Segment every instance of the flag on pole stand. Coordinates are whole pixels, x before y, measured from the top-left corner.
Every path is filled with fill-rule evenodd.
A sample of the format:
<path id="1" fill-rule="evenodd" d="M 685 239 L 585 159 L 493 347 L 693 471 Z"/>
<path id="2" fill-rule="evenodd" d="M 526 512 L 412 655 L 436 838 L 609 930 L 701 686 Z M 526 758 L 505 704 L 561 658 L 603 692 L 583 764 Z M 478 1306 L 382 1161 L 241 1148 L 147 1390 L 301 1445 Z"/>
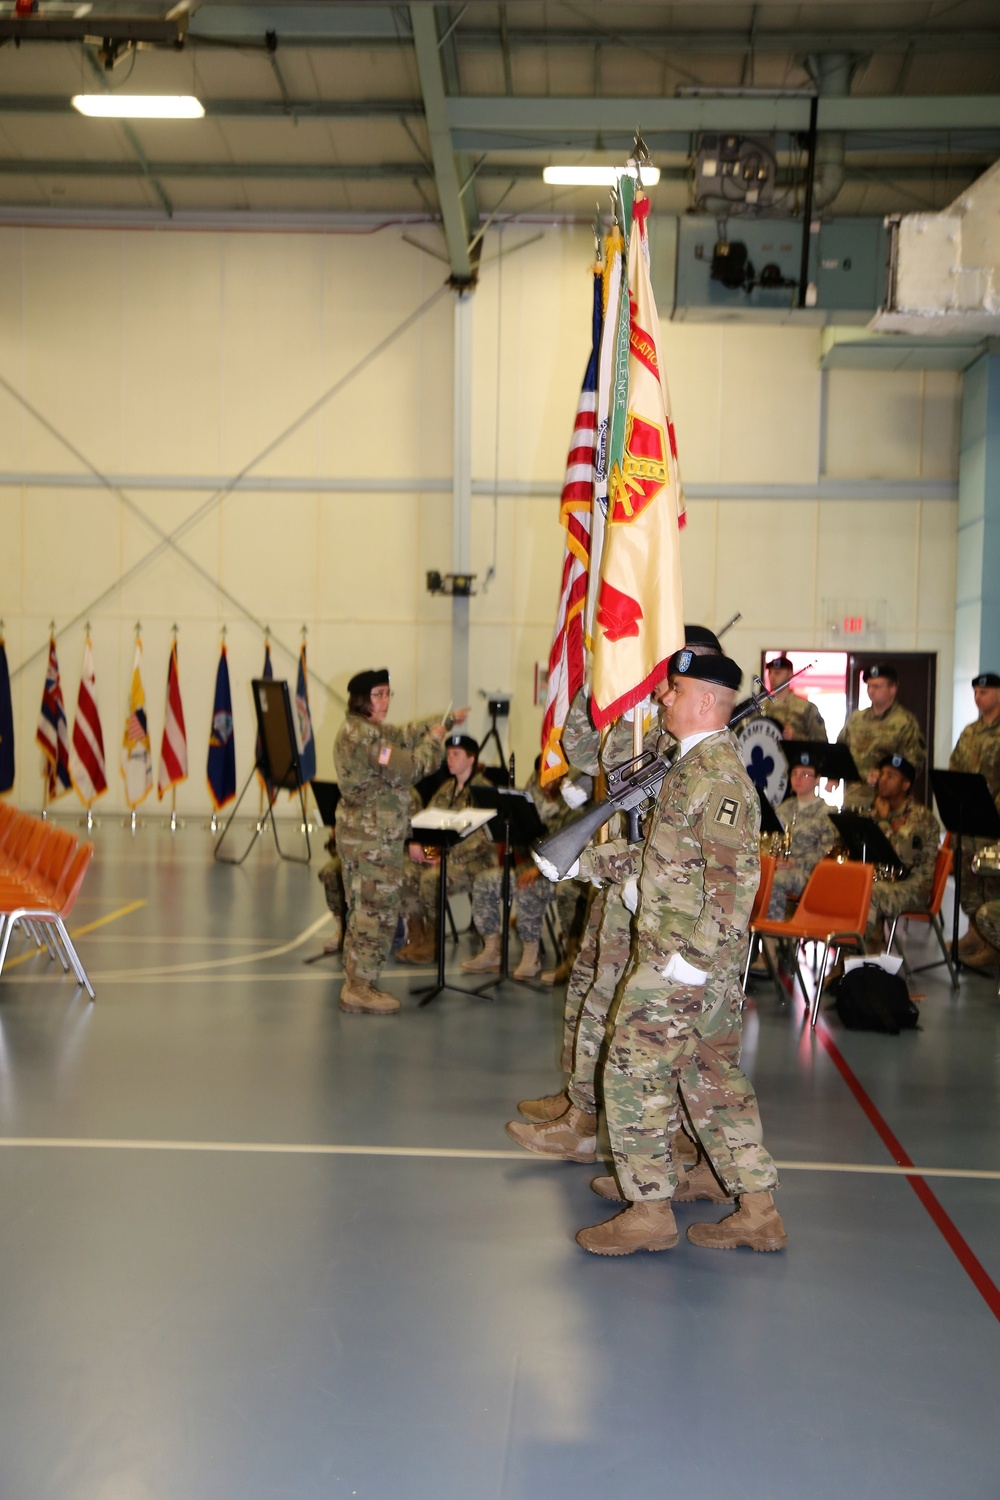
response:
<path id="1" fill-rule="evenodd" d="M 67 792 L 71 786 L 69 767 L 69 735 L 61 688 L 54 633 L 51 637 L 44 690 L 36 734 L 36 740 L 44 755 L 43 773 L 45 777 L 44 800 L 46 804 Z"/>
<path id="2" fill-rule="evenodd" d="M 162 800 L 165 793 L 188 778 L 188 767 L 186 730 L 179 681 L 177 642 L 175 637 L 172 644 L 168 668 L 164 725 L 162 737 L 157 787 L 158 799 Z"/>
<path id="3" fill-rule="evenodd" d="M 542 762 L 539 775 L 543 786 L 565 773 L 569 766 L 560 744 L 570 703 L 585 681 L 584 619 L 591 554 L 591 522 L 594 487 L 597 410 L 597 374 L 602 322 L 602 267 L 599 261 L 593 268 L 591 349 L 578 404 L 560 503 L 560 521 L 565 530 L 565 547 L 556 626 L 549 657 L 546 699 L 542 727 Z"/>
<path id="4" fill-rule="evenodd" d="M 263 680 L 273 680 L 273 668 L 271 656 L 269 636 L 265 638 L 265 655 L 264 664 L 261 674 Z M 259 730 L 255 742 L 255 762 L 259 765 L 262 754 L 262 745 Z M 263 809 L 263 796 L 265 789 L 264 779 L 258 769 L 256 774 L 261 790 L 261 812 Z"/>
<path id="5" fill-rule="evenodd" d="M 219 811 L 236 796 L 236 766 L 231 691 L 226 647 L 223 641 L 218 668 L 207 762 L 207 779 L 215 813 Z"/>
<path id="6" fill-rule="evenodd" d="M 597 594 L 608 504 L 608 464 L 611 390 L 621 303 L 625 257 L 625 239 L 616 220 L 605 240 L 603 282 L 603 316 L 597 374 L 597 411 L 594 492 L 591 521 L 590 552 L 592 563 L 588 575 L 585 621 L 585 645 L 592 652 Z"/>
<path id="7" fill-rule="evenodd" d="M 0 794 L 7 794 L 12 788 L 15 776 L 14 737 L 14 729 L 9 672 L 4 639 L 0 633 Z"/>
<path id="8" fill-rule="evenodd" d="M 83 664 L 72 736 L 69 766 L 72 782 L 83 804 L 89 810 L 97 799 L 107 791 L 106 767 L 102 728 L 97 702 L 96 685 L 91 639 L 88 633 L 85 639 Z"/>
<path id="9" fill-rule="evenodd" d="M 632 207 L 627 263 L 628 317 L 623 300 L 612 395 L 608 461 L 608 510 L 596 603 L 593 643 L 592 717 L 599 729 L 644 699 L 664 675 L 670 655 L 684 644 L 679 532 L 685 511 L 668 396 L 659 348 L 659 327 L 649 272 L 646 222 L 650 203 L 639 188 Z M 627 366 L 623 369 L 624 336 L 627 332 Z"/>
<path id="10" fill-rule="evenodd" d="M 303 784 L 310 784 L 316 777 L 316 751 L 309 704 L 306 653 L 306 646 L 303 640 L 299 658 L 295 700 L 295 727 L 301 777 Z"/>
<path id="11" fill-rule="evenodd" d="M 144 692 L 141 676 L 142 643 L 137 629 L 128 713 L 125 725 L 121 756 L 121 770 L 125 783 L 126 801 L 133 814 L 133 830 L 135 810 L 151 792 L 153 781 L 151 747 L 146 714 Z"/>

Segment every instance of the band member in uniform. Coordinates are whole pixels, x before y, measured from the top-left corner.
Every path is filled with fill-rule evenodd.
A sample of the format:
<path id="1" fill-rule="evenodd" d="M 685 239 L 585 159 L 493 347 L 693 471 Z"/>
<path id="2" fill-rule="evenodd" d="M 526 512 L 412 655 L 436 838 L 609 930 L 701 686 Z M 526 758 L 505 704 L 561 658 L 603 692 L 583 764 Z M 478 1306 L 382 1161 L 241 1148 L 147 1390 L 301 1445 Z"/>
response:
<path id="1" fill-rule="evenodd" d="M 468 708 L 459 709 L 441 721 L 427 719 L 396 727 L 385 722 L 391 699 L 388 669 L 359 672 L 348 682 L 348 714 L 335 742 L 334 758 L 341 794 L 337 812 L 338 848 L 341 857 L 348 910 L 343 959 L 345 978 L 340 998 L 341 1010 L 382 1014 L 399 1011 L 399 1000 L 375 984 L 388 955 L 399 917 L 405 839 L 410 823 L 409 787 L 440 765 L 447 729 L 467 718 Z"/>
<path id="2" fill-rule="evenodd" d="M 931 896 L 936 858 L 940 842 L 940 826 L 932 811 L 912 797 L 912 786 L 916 773 L 914 766 L 900 755 L 885 756 L 880 763 L 873 815 L 907 872 L 905 876 L 891 880 L 877 879 L 873 889 L 866 942 L 870 952 L 884 946 L 884 922 L 899 916 L 904 912 L 926 910 Z"/>
<path id="3" fill-rule="evenodd" d="M 985 777 L 991 794 L 1000 810 L 1000 674 L 985 671 L 974 678 L 972 684 L 979 713 L 978 719 L 964 728 L 949 761 L 949 770 L 979 773 Z M 988 840 L 962 839 L 961 901 L 970 921 L 969 930 L 959 943 L 959 953 L 963 961 L 973 966 L 988 966 L 1000 960 L 995 937 L 980 929 L 977 910 L 985 904 L 1000 901 L 1000 875 L 977 873 L 972 868 L 973 858 L 987 846 Z"/>
<path id="4" fill-rule="evenodd" d="M 847 744 L 861 777 L 860 781 L 847 787 L 844 798 L 844 811 L 868 813 L 874 800 L 880 762 L 886 755 L 901 754 L 914 768 L 918 777 L 926 761 L 926 745 L 923 733 L 914 715 L 897 701 L 898 679 L 896 669 L 889 663 L 880 663 L 866 668 L 862 673 L 871 702 L 870 707 L 853 712 L 838 736 L 838 742 Z"/>
<path id="5" fill-rule="evenodd" d="M 812 741 L 826 741 L 828 737 L 825 723 L 816 705 L 787 685 L 795 670 L 790 659 L 782 653 L 765 664 L 768 686 L 774 695 L 763 707 L 763 715 L 780 724 L 784 738 Z"/>
<path id="6" fill-rule="evenodd" d="M 437 960 L 437 920 L 440 877 L 440 860 L 436 851 L 427 852 L 417 837 L 407 845 L 408 858 L 404 863 L 401 911 L 406 920 L 408 943 L 395 954 L 399 961 L 419 964 Z M 473 807 L 471 787 L 489 788 L 491 783 L 477 770 L 479 745 L 471 736 L 453 733 L 446 740 L 446 757 L 449 776 L 431 797 L 428 807 L 458 812 Z M 456 844 L 449 851 L 447 896 L 471 892 L 477 876 L 497 865 L 496 850 L 484 826 Z"/>
<path id="7" fill-rule="evenodd" d="M 829 817 L 827 805 L 818 795 L 818 773 L 810 752 L 804 751 L 797 755 L 793 751 L 789 755 L 791 788 L 793 795 L 780 805 L 777 814 L 784 827 L 789 853 L 778 856 L 768 915 L 771 920 L 784 920 L 788 898 L 800 897 L 816 864 L 827 855 L 836 841 L 836 830 Z"/>

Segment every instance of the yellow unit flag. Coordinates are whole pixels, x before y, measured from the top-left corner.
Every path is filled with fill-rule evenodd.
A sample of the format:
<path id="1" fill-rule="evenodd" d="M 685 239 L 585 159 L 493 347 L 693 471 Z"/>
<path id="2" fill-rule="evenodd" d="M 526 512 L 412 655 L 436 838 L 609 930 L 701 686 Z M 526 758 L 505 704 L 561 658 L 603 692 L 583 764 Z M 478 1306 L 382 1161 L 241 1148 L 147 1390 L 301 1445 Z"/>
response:
<path id="1" fill-rule="evenodd" d="M 628 308 L 623 301 L 621 317 L 629 316 L 628 395 L 620 457 L 613 443 L 608 481 L 608 505 L 593 635 L 592 716 L 599 729 L 644 699 L 665 674 L 669 657 L 684 644 L 679 532 L 684 516 L 684 503 L 668 394 L 659 348 L 659 327 L 649 272 L 646 224 L 650 200 L 637 192 L 628 251 Z"/>

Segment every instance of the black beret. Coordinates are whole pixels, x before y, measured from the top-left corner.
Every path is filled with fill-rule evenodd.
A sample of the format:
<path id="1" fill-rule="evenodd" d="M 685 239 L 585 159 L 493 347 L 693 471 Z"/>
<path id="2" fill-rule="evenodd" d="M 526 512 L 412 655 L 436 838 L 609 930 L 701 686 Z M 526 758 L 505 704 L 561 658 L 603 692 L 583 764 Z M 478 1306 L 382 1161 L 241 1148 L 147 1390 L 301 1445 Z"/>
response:
<path id="1" fill-rule="evenodd" d="M 979 687 L 1000 688 L 1000 674 L 992 672 L 986 672 L 978 675 L 972 681 L 973 688 Z"/>
<path id="2" fill-rule="evenodd" d="M 686 648 L 673 653 L 668 663 L 668 677 L 676 675 L 738 690 L 743 674 L 737 663 L 723 654 L 698 655 Z"/>
<path id="3" fill-rule="evenodd" d="M 376 686 L 389 686 L 389 672 L 387 668 L 381 669 L 371 669 L 357 673 L 348 681 L 348 692 L 350 696 L 368 697 Z"/>
<path id="4" fill-rule="evenodd" d="M 455 733 L 448 736 L 445 742 L 445 749 L 453 747 L 460 748 L 473 757 L 477 756 L 479 751 L 479 745 L 477 741 L 468 735 Z"/>
<path id="5" fill-rule="evenodd" d="M 706 627 L 700 625 L 684 623 L 685 645 L 689 647 L 698 646 L 707 646 L 721 654 L 722 648 L 718 637 Z"/>
<path id="6" fill-rule="evenodd" d="M 814 752 L 806 750 L 797 751 L 793 748 L 784 750 L 789 766 L 793 769 L 798 766 L 802 766 L 818 772 L 818 768 Z"/>
<path id="7" fill-rule="evenodd" d="M 898 683 L 898 675 L 895 667 L 890 664 L 882 664 L 876 663 L 863 670 L 862 675 L 864 682 L 880 678 L 893 683 Z"/>
<path id="8" fill-rule="evenodd" d="M 916 778 L 915 767 L 904 757 L 898 754 L 885 755 L 879 762 L 879 769 L 889 768 L 899 771 L 901 775 L 912 783 Z"/>
<path id="9" fill-rule="evenodd" d="M 780 654 L 766 663 L 767 669 L 782 669 L 790 671 L 794 671 L 793 663 L 786 655 Z"/>

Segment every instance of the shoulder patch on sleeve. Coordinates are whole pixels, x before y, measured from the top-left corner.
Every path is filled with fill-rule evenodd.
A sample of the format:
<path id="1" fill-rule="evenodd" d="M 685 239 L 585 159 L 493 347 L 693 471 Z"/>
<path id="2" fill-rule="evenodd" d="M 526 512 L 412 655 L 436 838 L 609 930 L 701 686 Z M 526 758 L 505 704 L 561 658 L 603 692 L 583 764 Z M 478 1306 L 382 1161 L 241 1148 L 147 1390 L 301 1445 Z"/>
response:
<path id="1" fill-rule="evenodd" d="M 705 821 L 705 830 L 708 838 L 731 847 L 739 847 L 744 841 L 747 819 L 747 808 L 745 800 L 732 788 L 721 786 L 714 791 L 706 808 Z"/>
<path id="2" fill-rule="evenodd" d="M 392 752 L 392 747 L 388 744 L 383 743 L 379 748 L 378 755 L 378 761 L 379 765 L 385 766 L 390 763 Z"/>

